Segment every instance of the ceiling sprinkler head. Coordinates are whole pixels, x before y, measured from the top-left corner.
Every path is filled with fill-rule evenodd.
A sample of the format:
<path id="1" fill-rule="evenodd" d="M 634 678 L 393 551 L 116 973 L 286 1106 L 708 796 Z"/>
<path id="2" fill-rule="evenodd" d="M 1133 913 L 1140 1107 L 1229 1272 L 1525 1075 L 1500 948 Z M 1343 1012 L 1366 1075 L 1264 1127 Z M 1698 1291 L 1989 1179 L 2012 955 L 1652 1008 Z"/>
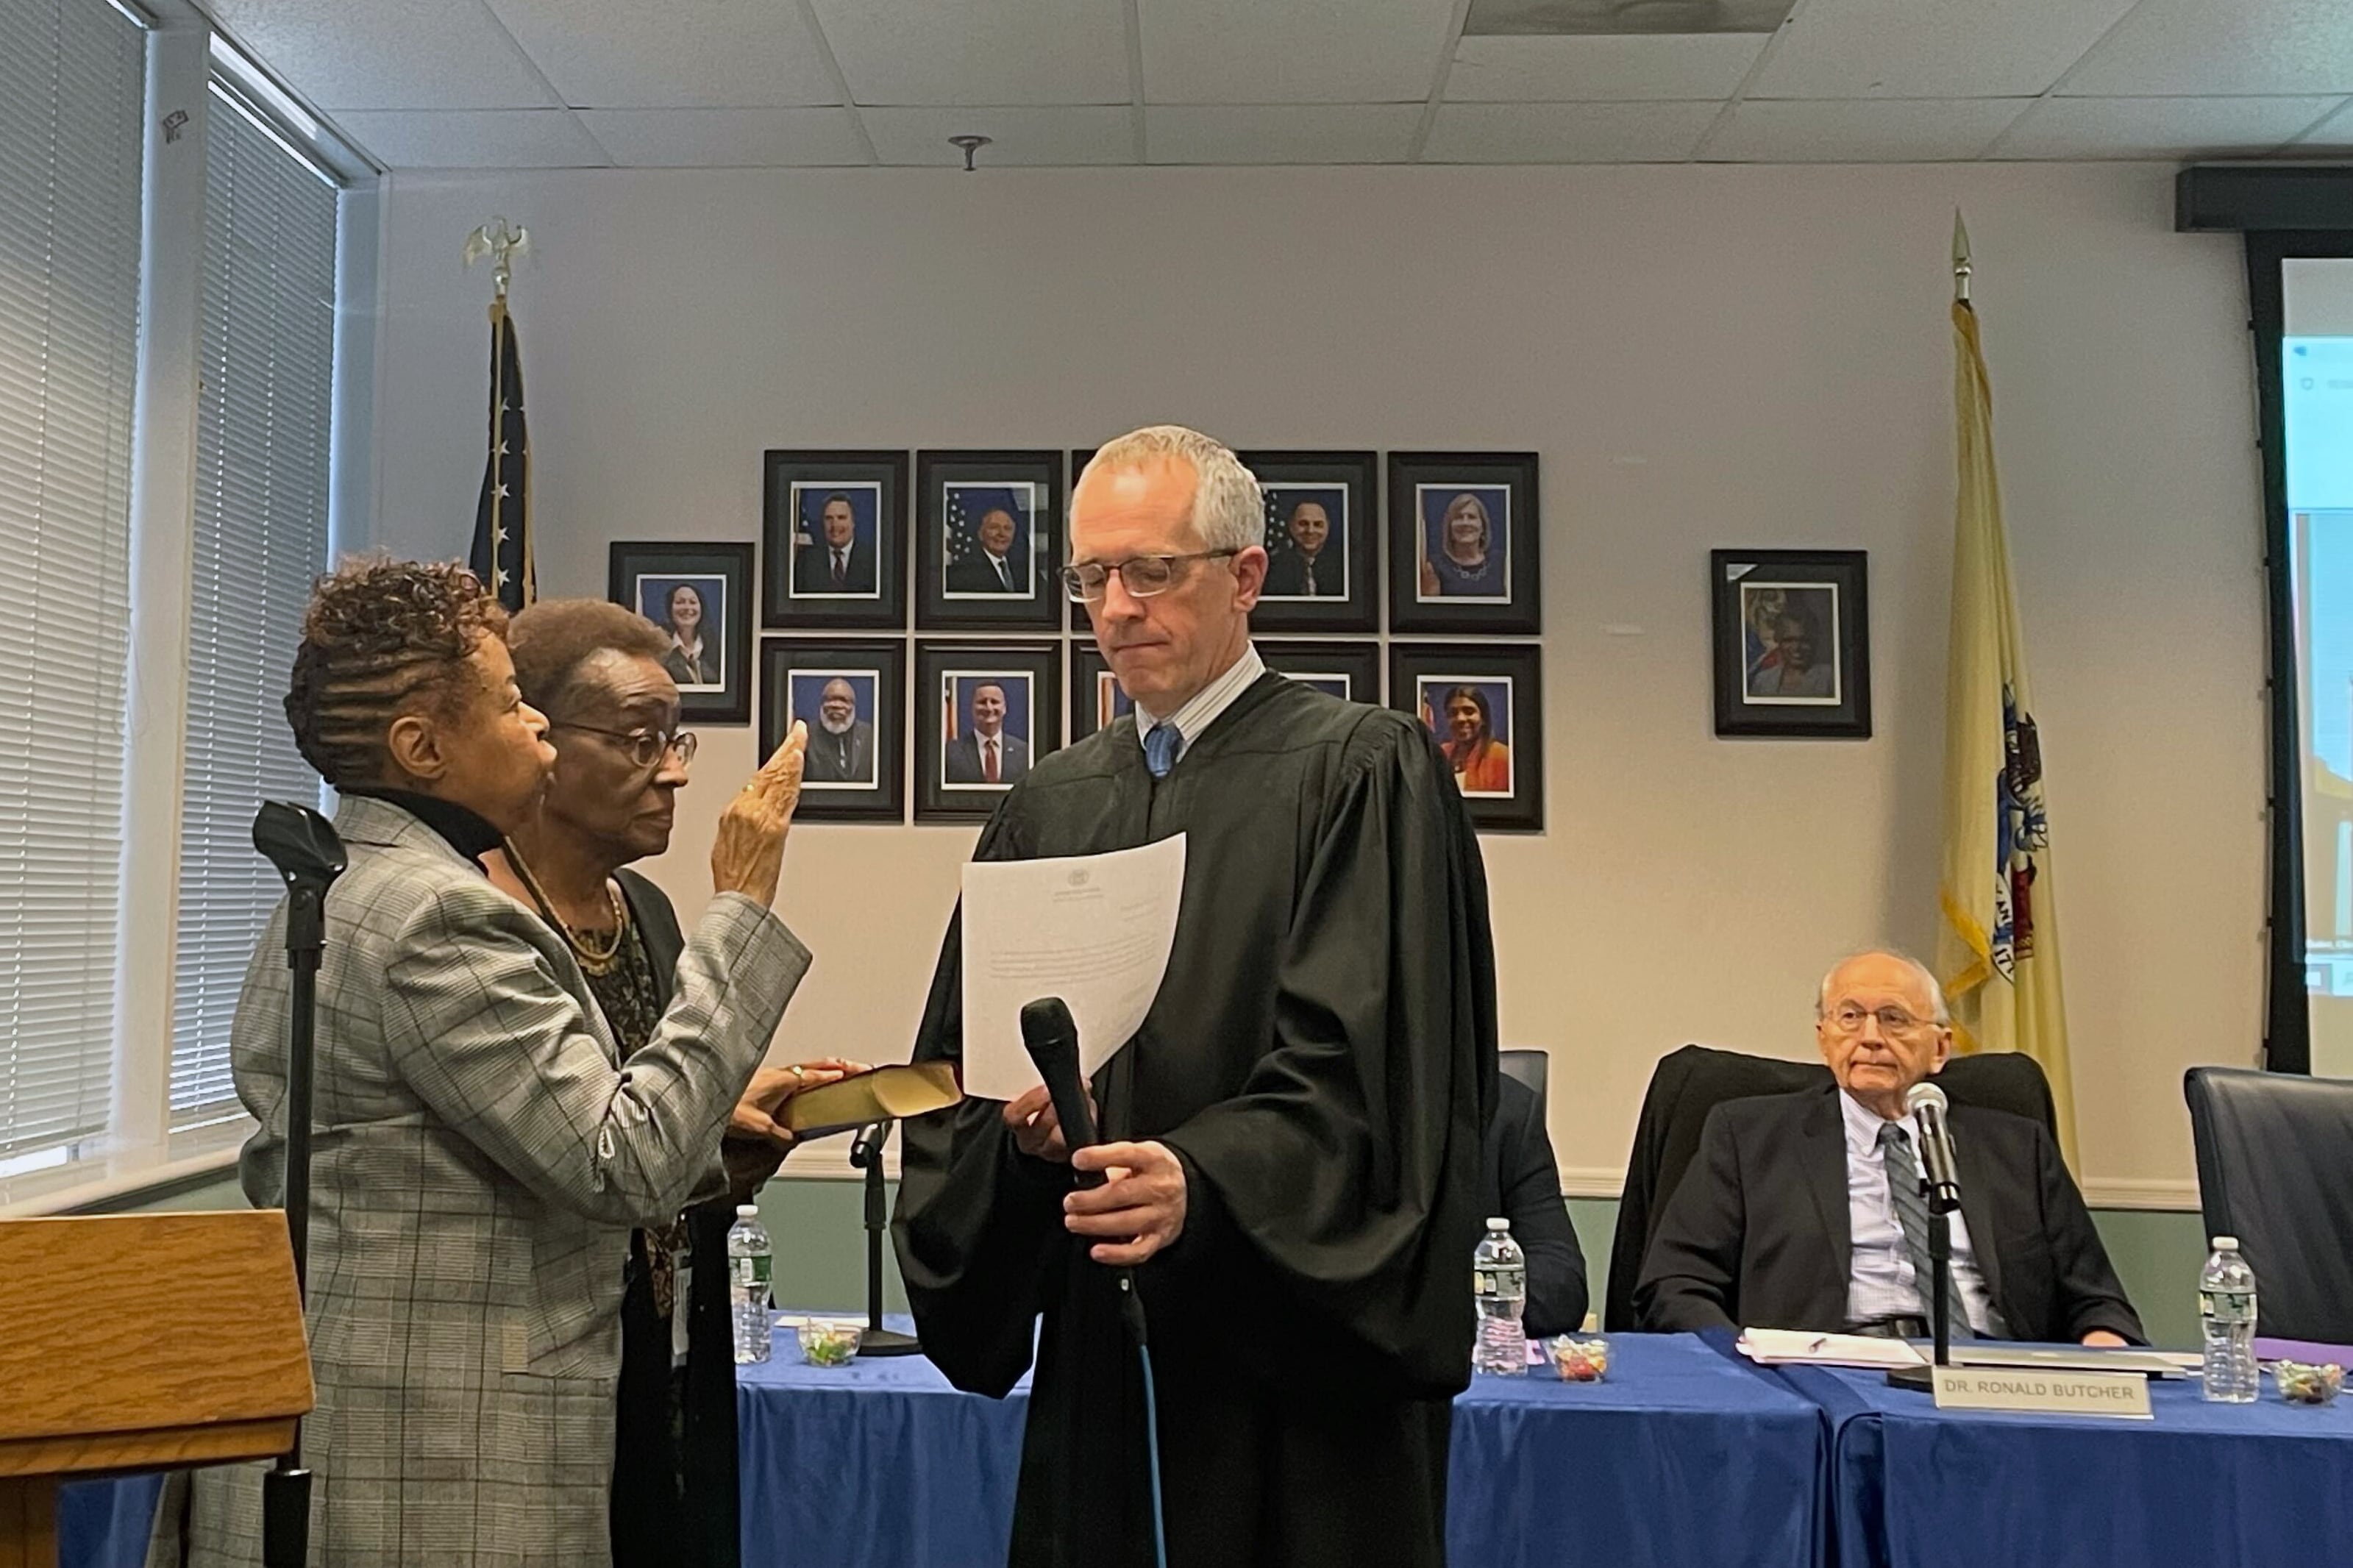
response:
<path id="1" fill-rule="evenodd" d="M 964 155 L 965 172 L 975 172 L 975 157 L 979 149 L 990 144 L 993 139 L 986 135 L 967 133 L 949 137 L 950 144 L 961 150 Z"/>

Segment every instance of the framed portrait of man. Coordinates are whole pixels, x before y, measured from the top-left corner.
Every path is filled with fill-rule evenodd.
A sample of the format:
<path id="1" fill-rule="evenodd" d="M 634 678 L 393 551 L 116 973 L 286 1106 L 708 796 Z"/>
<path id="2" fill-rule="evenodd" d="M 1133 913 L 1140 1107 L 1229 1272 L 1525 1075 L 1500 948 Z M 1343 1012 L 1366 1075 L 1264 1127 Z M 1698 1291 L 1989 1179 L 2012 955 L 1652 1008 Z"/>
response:
<path id="1" fill-rule="evenodd" d="M 1720 550 L 1711 552 L 1709 572 L 1714 658 L 1715 729 L 1718 736 L 1865 739 L 1871 735 L 1867 552 L 1861 551 Z"/>
<path id="2" fill-rule="evenodd" d="M 662 663 L 679 687 L 681 718 L 702 724 L 746 723 L 750 719 L 751 686 L 753 546 L 741 543 L 681 543 L 667 542 L 621 542 L 610 545 L 607 597 L 651 620 L 670 641 Z"/>
<path id="3" fill-rule="evenodd" d="M 1264 503 L 1264 545 L 1270 557 L 1264 589 L 1251 617 L 1253 630 L 1263 632 L 1372 632 L 1378 629 L 1377 458 L 1371 452 L 1264 451 L 1238 454 L 1259 480 Z"/>
<path id="4" fill-rule="evenodd" d="M 1391 630 L 1405 633 L 1464 632 L 1536 636 L 1541 627 L 1537 457 L 1532 453 L 1391 453 L 1388 464 Z"/>
<path id="5" fill-rule="evenodd" d="M 918 641 L 915 653 L 915 689 L 921 708 L 914 724 L 915 815 L 918 821 L 984 820 L 1039 759 L 1060 746 L 1061 705 L 1060 649 L 1052 645 L 977 644 Z"/>
<path id="6" fill-rule="evenodd" d="M 1315 641 L 1259 637 L 1255 644 L 1267 667 L 1286 678 L 1314 687 L 1341 700 L 1377 705 L 1382 701 L 1381 649 L 1376 641 Z"/>
<path id="7" fill-rule="evenodd" d="M 896 639 L 813 641 L 768 636 L 761 646 L 761 754 L 764 759 L 780 744 L 796 719 L 807 722 L 808 731 L 802 795 L 796 820 L 896 823 L 904 820 L 903 763 L 905 644 Z"/>
<path id="8" fill-rule="evenodd" d="M 1062 551 L 1062 460 L 1059 452 L 1041 451 L 921 451 L 916 458 L 916 488 L 919 497 L 916 560 L 916 622 L 919 630 L 1027 630 L 1060 634 L 1065 623 L 1059 577 Z"/>
<path id="9" fill-rule="evenodd" d="M 906 622 L 905 570 L 907 458 L 902 451 L 770 451 L 765 454 L 763 625 L 770 629 L 902 629 Z"/>
<path id="10" fill-rule="evenodd" d="M 1092 637 L 1072 638 L 1071 650 L 1069 734 L 1073 744 L 1132 714 L 1134 708 Z"/>
<path id="11" fill-rule="evenodd" d="M 1499 643 L 1481 646 L 1447 647 L 1408 644 L 1390 644 L 1389 706 L 1416 715 L 1437 740 L 1476 826 L 1484 830 L 1542 830 L 1544 768 L 1541 647 L 1535 645 Z"/>

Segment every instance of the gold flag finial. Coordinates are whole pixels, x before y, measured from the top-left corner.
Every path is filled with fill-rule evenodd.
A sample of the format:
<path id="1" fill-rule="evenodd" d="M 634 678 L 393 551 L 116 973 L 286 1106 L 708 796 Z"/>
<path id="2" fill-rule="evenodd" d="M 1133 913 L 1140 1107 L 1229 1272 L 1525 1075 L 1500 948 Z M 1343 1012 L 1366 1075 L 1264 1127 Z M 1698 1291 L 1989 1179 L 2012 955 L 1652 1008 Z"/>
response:
<path id="1" fill-rule="evenodd" d="M 486 257 L 492 260 L 496 298 L 505 300 L 511 284 L 512 258 L 528 250 L 528 230 L 500 216 L 469 233 L 463 250 L 463 263 L 468 268 Z"/>
<path id="2" fill-rule="evenodd" d="M 1957 206 L 1953 231 L 1952 259 L 1956 302 L 1966 304 L 1970 301 L 1970 282 L 1972 268 L 1968 238 L 1960 210 Z"/>

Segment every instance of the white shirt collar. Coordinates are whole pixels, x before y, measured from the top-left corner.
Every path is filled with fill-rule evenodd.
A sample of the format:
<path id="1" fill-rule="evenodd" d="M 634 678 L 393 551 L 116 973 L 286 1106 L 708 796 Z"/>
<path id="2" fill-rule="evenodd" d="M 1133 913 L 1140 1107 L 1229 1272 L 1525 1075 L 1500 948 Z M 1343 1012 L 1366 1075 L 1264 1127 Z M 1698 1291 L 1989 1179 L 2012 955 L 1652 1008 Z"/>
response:
<path id="1" fill-rule="evenodd" d="M 1140 701 L 1134 707 L 1138 742 L 1160 722 L 1173 723 L 1179 732 L 1178 756 L 1229 707 L 1267 668 L 1253 644 L 1246 644 L 1244 654 L 1235 663 L 1171 715 L 1154 715 Z"/>
<path id="2" fill-rule="evenodd" d="M 1880 1129 L 1888 1123 L 1878 1112 L 1865 1106 L 1841 1089 L 1837 1091 L 1842 1112 L 1847 1145 L 1851 1152 L 1858 1156 L 1875 1156 L 1879 1147 Z M 1920 1135 L 1915 1117 L 1906 1115 L 1896 1123 L 1906 1128 L 1916 1150 Z"/>

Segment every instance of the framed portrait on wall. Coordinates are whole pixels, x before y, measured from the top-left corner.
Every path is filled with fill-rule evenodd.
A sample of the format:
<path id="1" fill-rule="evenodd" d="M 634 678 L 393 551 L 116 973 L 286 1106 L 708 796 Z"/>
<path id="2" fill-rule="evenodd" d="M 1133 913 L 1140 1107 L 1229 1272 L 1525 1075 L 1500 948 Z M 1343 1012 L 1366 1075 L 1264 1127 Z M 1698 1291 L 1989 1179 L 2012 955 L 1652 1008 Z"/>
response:
<path id="1" fill-rule="evenodd" d="M 1867 739 L 1872 733 L 1866 551 L 1715 550 L 1709 561 L 1715 732 L 1718 736 Z"/>
<path id="2" fill-rule="evenodd" d="M 1077 637 L 1071 643 L 1069 736 L 1072 744 L 1133 713 L 1133 705 L 1092 637 Z"/>
<path id="3" fill-rule="evenodd" d="M 999 800 L 1040 758 L 1060 746 L 1062 709 L 1060 649 L 1052 645 L 983 644 L 918 641 L 915 653 L 915 816 L 918 821 L 982 820 L 993 813 Z"/>
<path id="4" fill-rule="evenodd" d="M 1271 632 L 1371 632 L 1378 630 L 1377 459 L 1373 452 L 1242 452 L 1240 458 L 1260 480 L 1265 509 L 1264 542 L 1270 559 L 1265 586 L 1250 619 L 1254 630 Z"/>
<path id="5" fill-rule="evenodd" d="M 1392 644 L 1389 649 L 1388 706 L 1418 716 L 1439 741 L 1476 826 L 1483 829 L 1539 831 L 1543 826 L 1544 751 L 1540 647 L 1532 644 L 1498 644 L 1469 647 Z"/>
<path id="6" fill-rule="evenodd" d="M 823 641 L 769 637 L 762 638 L 760 754 L 764 761 L 783 741 L 796 718 L 807 723 L 808 738 L 797 821 L 902 822 L 904 818 L 903 763 L 905 644 L 896 639 Z"/>
<path id="7" fill-rule="evenodd" d="M 662 662 L 679 687 L 682 720 L 703 723 L 746 723 L 750 719 L 754 549 L 750 544 L 720 542 L 625 542 L 610 545 L 607 597 L 654 622 L 670 640 Z"/>
<path id="8" fill-rule="evenodd" d="M 1060 633 L 1064 623 L 1059 573 L 1062 561 L 1062 458 L 1053 451 L 923 451 L 917 453 L 916 620 L 918 630 L 1028 630 Z"/>
<path id="9" fill-rule="evenodd" d="M 907 458 L 902 451 L 772 451 L 765 452 L 763 625 L 770 629 L 902 629 L 905 625 Z"/>
<path id="10" fill-rule="evenodd" d="M 1531 453 L 1391 453 L 1388 460 L 1390 628 L 1402 633 L 1541 634 L 1537 455 Z"/>
<path id="11" fill-rule="evenodd" d="M 1345 700 L 1378 705 L 1382 702 L 1381 650 L 1375 641 L 1315 641 L 1259 638 L 1255 645 L 1268 668 L 1290 679 L 1314 687 Z"/>

